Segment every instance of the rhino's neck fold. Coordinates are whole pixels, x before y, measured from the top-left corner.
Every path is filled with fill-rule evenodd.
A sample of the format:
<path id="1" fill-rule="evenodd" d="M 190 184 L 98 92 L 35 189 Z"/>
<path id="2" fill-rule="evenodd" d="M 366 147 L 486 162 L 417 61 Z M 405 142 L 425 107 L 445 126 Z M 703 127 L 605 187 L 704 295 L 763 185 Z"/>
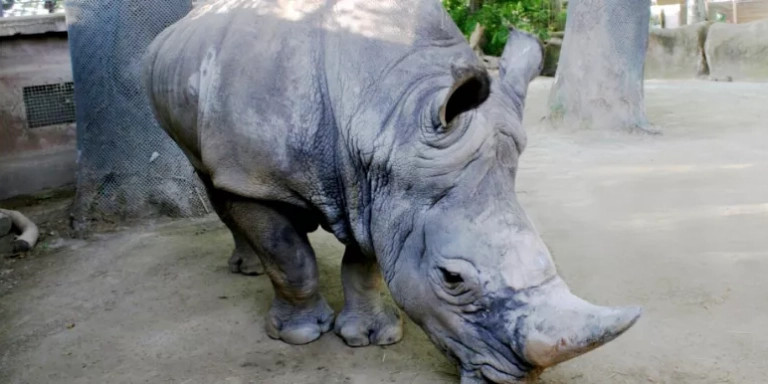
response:
<path id="1" fill-rule="evenodd" d="M 391 258 L 392 251 L 384 248 L 385 241 L 375 241 L 376 236 L 393 243 L 405 217 L 393 201 L 409 201 L 408 194 L 393 196 L 391 191 L 400 191 L 402 187 L 392 172 L 393 167 L 407 167 L 412 160 L 402 153 L 412 153 L 410 146 L 417 142 L 423 122 L 423 111 L 439 91 L 449 89 L 454 82 L 450 68 L 455 65 L 478 64 L 478 59 L 466 43 L 465 39 L 438 1 L 401 1 L 372 2 L 361 0 L 345 0 L 334 3 L 333 8 L 322 22 L 322 36 L 318 45 L 323 55 L 318 58 L 324 77 L 323 92 L 326 99 L 326 110 L 332 117 L 336 136 L 334 171 L 337 194 L 333 199 L 344 221 L 333 226 L 333 230 L 340 239 L 355 242 L 365 254 L 382 258 Z M 376 225 L 377 221 L 387 221 L 387 225 Z"/>

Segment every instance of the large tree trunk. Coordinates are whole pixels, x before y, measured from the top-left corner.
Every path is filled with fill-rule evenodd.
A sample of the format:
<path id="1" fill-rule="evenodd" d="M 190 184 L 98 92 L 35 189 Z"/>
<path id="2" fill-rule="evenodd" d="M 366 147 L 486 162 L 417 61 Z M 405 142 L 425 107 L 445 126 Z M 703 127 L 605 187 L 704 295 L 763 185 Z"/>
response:
<path id="1" fill-rule="evenodd" d="M 550 94 L 550 117 L 555 124 L 575 128 L 589 128 L 652 132 L 645 113 L 643 85 L 644 61 L 648 38 L 650 11 L 648 2 L 635 0 L 585 0 L 569 2 L 565 33 L 555 81 Z"/>
<path id="2" fill-rule="evenodd" d="M 146 48 L 158 33 L 187 14 L 191 7 L 191 0 L 69 0 L 66 5 L 69 39 L 75 87 L 78 157 L 77 191 L 72 213 L 74 228 L 80 231 L 93 219 L 106 218 L 111 221 L 125 218 L 155 215 L 182 216 L 198 215 L 205 212 L 206 204 L 200 196 L 204 192 L 190 164 L 178 147 L 156 123 L 141 80 L 142 57 Z"/>

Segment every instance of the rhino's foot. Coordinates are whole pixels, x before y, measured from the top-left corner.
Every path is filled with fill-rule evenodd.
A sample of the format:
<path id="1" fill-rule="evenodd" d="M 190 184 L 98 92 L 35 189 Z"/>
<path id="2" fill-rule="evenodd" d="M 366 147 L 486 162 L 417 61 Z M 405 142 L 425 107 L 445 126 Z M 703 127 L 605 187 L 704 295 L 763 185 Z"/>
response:
<path id="1" fill-rule="evenodd" d="M 396 307 L 386 303 L 381 303 L 374 308 L 345 308 L 338 316 L 335 323 L 335 333 L 341 337 L 347 345 L 355 347 L 371 345 L 387 345 L 395 343 L 401 340 L 403 335 L 403 321 L 399 311 Z"/>
<path id="2" fill-rule="evenodd" d="M 322 296 L 318 295 L 316 299 L 304 306 L 296 306 L 275 298 L 270 309 L 266 324 L 267 334 L 274 339 L 279 339 L 290 344 L 305 344 L 316 340 L 324 333 L 329 331 L 333 324 L 334 313 Z"/>
<path id="3" fill-rule="evenodd" d="M 235 248 L 230 257 L 228 262 L 230 271 L 233 273 L 241 273 L 245 275 L 260 275 L 266 273 L 263 265 L 257 255 L 251 249 L 244 250 L 239 248 Z"/>

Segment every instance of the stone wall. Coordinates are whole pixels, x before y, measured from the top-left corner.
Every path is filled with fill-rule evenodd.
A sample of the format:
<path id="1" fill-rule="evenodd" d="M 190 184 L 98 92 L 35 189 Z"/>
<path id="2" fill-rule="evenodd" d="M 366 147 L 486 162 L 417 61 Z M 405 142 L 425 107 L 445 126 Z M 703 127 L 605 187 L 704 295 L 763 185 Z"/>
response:
<path id="1" fill-rule="evenodd" d="M 559 61 L 562 44 L 562 37 L 554 36 L 544 42 L 544 53 L 541 76 L 555 77 L 557 66 Z"/>
<path id="2" fill-rule="evenodd" d="M 646 79 L 686 79 L 699 78 L 720 81 L 768 81 L 768 19 L 741 24 L 704 22 L 678 28 L 659 29 L 654 27 L 650 30 L 644 71 Z M 557 68 L 560 47 L 562 37 L 558 35 L 545 42 L 545 63 L 542 76 L 554 76 Z"/>
<path id="3" fill-rule="evenodd" d="M 717 23 L 710 27 L 705 46 L 705 50 L 710 70 L 710 76 L 713 80 L 754 81 L 768 81 L 768 19 L 742 24 L 733 24 Z"/>
<path id="4" fill-rule="evenodd" d="M 691 78 L 707 76 L 709 71 L 704 52 L 704 47 L 710 23 L 704 22 L 678 28 L 665 29 L 655 28 L 651 29 L 649 36 L 645 65 L 645 78 Z"/>
<path id="5" fill-rule="evenodd" d="M 768 19 L 741 24 L 723 23 L 703 23 L 672 29 L 651 29 L 645 65 L 646 78 L 706 78 L 717 81 L 768 81 Z"/>

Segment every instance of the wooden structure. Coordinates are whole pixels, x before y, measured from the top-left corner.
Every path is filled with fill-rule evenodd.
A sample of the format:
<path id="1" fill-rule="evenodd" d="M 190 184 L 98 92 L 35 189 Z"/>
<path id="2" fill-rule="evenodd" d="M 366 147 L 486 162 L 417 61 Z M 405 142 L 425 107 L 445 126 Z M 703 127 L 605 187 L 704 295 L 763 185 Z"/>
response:
<path id="1" fill-rule="evenodd" d="M 740 24 L 763 19 L 768 19 L 768 0 L 706 0 L 708 19 L 714 21 L 718 13 L 723 15 L 727 23 L 736 23 Z M 687 0 L 656 0 L 652 2 L 652 13 L 664 21 L 663 26 L 668 28 L 681 26 L 687 24 Z"/>

